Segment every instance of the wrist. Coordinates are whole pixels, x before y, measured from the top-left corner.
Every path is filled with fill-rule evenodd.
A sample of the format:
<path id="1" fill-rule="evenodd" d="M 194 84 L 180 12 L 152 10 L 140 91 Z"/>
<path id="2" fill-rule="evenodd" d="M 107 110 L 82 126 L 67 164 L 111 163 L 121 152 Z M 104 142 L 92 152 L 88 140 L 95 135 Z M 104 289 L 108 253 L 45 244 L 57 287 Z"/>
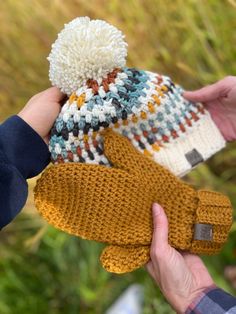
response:
<path id="1" fill-rule="evenodd" d="M 217 288 L 217 287 L 214 282 L 212 284 L 206 287 L 204 287 L 194 294 L 189 300 L 188 305 L 186 305 L 185 309 L 182 309 L 183 312 L 179 312 L 177 313 L 191 314 L 194 309 L 196 309 L 196 308 L 201 301 L 207 294 L 208 293 L 213 290 Z"/>
<path id="2" fill-rule="evenodd" d="M 186 288 L 181 294 L 181 288 L 173 297 L 173 295 L 168 298 L 168 295 L 166 298 L 174 310 L 179 314 L 192 313 L 191 310 L 193 310 L 204 296 L 210 291 L 213 289 L 215 289 L 216 285 L 212 282 L 212 284 L 194 289 L 195 290 L 191 292 Z"/>
<path id="3" fill-rule="evenodd" d="M 26 111 L 25 113 L 24 108 L 22 111 L 17 114 L 17 116 L 21 118 L 28 126 L 32 128 L 33 131 L 37 133 L 40 138 L 45 142 L 44 136 L 43 135 L 40 129 L 39 124 L 40 123 L 35 123 L 32 121 L 37 121 L 37 117 L 35 117 L 31 114 Z"/>

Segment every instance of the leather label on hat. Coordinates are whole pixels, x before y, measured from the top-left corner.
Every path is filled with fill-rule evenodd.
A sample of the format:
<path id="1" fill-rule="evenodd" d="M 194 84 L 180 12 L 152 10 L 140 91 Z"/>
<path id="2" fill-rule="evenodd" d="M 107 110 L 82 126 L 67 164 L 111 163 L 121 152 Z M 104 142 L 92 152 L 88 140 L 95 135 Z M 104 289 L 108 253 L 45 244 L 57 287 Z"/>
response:
<path id="1" fill-rule="evenodd" d="M 207 224 L 197 223 L 194 227 L 194 240 L 199 240 L 212 241 L 213 239 L 213 226 L 211 224 Z"/>
<path id="2" fill-rule="evenodd" d="M 195 149 L 192 150 L 185 154 L 185 156 L 188 161 L 191 165 L 193 167 L 200 163 L 204 161 L 204 160 L 201 154 Z"/>

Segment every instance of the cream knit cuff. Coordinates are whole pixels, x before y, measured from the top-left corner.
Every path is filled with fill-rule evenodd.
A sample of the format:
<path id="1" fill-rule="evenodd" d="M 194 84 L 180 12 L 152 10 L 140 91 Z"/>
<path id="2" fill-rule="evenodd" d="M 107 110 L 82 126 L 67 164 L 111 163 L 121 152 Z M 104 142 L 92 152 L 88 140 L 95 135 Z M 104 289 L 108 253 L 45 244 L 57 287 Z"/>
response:
<path id="1" fill-rule="evenodd" d="M 190 171 L 200 163 L 206 160 L 219 151 L 225 147 L 226 142 L 219 130 L 213 121 L 209 113 L 205 111 L 205 114 L 200 120 L 196 122 L 194 126 L 188 128 L 187 132 L 187 136 L 181 137 L 178 138 L 169 143 L 165 144 L 163 148 L 159 151 L 154 153 L 154 160 L 167 168 L 173 173 L 178 176 L 182 177 Z"/>

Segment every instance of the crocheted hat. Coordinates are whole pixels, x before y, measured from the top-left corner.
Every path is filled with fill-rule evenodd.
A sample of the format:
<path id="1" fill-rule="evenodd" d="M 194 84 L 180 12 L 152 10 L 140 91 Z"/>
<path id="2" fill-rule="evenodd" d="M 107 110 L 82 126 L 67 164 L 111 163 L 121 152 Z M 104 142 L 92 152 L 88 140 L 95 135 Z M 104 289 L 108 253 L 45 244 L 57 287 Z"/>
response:
<path id="1" fill-rule="evenodd" d="M 54 44 L 48 59 L 50 63 L 50 81 L 68 95 L 69 99 L 63 106 L 52 130 L 49 146 L 53 163 L 72 162 L 81 162 L 106 165 L 110 164 L 103 151 L 103 140 L 100 131 L 110 128 L 130 139 L 131 143 L 140 151 L 179 176 L 183 176 L 199 163 L 203 162 L 225 146 L 225 141 L 208 112 L 201 103 L 193 103 L 186 100 L 182 97 L 183 89 L 178 85 L 174 84 L 170 78 L 153 72 L 126 67 L 127 45 L 121 32 L 104 21 L 98 20 L 91 20 L 87 17 L 75 19 L 64 27 Z"/>
<path id="2" fill-rule="evenodd" d="M 119 273 L 133 270 L 148 262 L 152 231 L 151 205 L 154 201 L 159 202 L 164 208 L 167 214 L 170 228 L 169 241 L 176 248 L 190 250 L 191 252 L 211 254 L 219 252 L 226 240 L 232 221 L 232 207 L 227 197 L 217 193 L 206 191 L 195 191 L 173 175 L 181 176 L 225 146 L 225 141 L 202 104 L 194 104 L 187 101 L 182 97 L 182 88 L 173 83 L 170 78 L 151 72 L 125 67 L 126 47 L 122 33 L 106 22 L 85 17 L 76 19 L 67 24 L 52 47 L 49 57 L 50 65 L 50 81 L 68 95 L 69 99 L 64 105 L 52 129 L 49 145 L 53 165 L 43 173 L 35 188 L 35 203 L 38 210 L 48 222 L 62 230 L 83 238 L 109 243 L 101 258 L 103 266 L 110 271 Z"/>

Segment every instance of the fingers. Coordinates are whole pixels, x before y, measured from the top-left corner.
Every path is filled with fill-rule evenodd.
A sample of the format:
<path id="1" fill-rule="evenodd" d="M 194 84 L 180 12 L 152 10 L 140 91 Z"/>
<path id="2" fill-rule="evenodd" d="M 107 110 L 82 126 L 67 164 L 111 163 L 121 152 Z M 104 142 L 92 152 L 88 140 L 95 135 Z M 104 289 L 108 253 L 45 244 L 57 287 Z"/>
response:
<path id="1" fill-rule="evenodd" d="M 61 101 L 66 97 L 64 93 L 63 93 L 56 87 L 51 87 L 47 89 L 38 94 L 39 95 L 40 95 L 47 98 L 48 101 L 60 102 Z"/>
<path id="2" fill-rule="evenodd" d="M 154 255 L 158 254 L 158 251 L 165 250 L 169 248 L 168 239 L 168 221 L 165 213 L 163 209 L 159 204 L 155 203 L 154 203 L 152 208 L 153 212 L 153 226 L 154 230 L 153 235 L 151 247 L 151 255 L 154 254 Z"/>
<path id="3" fill-rule="evenodd" d="M 236 78 L 232 76 L 228 76 L 223 79 L 211 85 L 207 86 L 195 91 L 188 91 L 184 92 L 183 97 L 191 101 L 198 102 L 208 102 L 216 99 L 220 97 L 226 97 L 230 90 L 236 83 Z"/>
<path id="4" fill-rule="evenodd" d="M 65 96 L 59 89 L 55 87 L 51 87 L 37 94 L 30 99 L 24 108 L 20 111 L 18 115 L 30 125 L 44 140 L 47 145 L 49 133 L 61 109 L 61 103 L 65 97 Z"/>
<path id="5" fill-rule="evenodd" d="M 184 92 L 183 97 L 189 100 L 189 101 L 198 102 L 207 102 L 218 98 L 220 94 L 219 83 L 221 82 L 217 82 L 217 83 L 207 86 L 195 91 L 188 91 Z"/>
<path id="6" fill-rule="evenodd" d="M 151 261 L 146 266 L 147 270 L 154 279 L 160 288 L 162 292 L 168 301 L 176 311 L 178 313 L 185 313 L 187 308 L 201 291 L 213 283 L 207 271 L 199 258 L 196 256 L 185 253 L 180 254 L 180 253 L 168 244 L 168 221 L 163 209 L 159 204 L 153 204 L 153 223 L 154 229 L 151 250 Z M 188 261 L 189 265 L 185 262 Z"/>

